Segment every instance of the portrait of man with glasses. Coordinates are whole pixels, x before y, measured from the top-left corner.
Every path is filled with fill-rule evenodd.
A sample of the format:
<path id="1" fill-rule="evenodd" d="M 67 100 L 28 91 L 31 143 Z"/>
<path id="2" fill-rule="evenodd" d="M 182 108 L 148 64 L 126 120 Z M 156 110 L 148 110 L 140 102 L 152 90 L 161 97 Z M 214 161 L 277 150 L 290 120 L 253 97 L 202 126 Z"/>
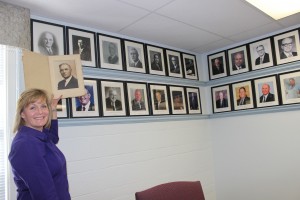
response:
<path id="1" fill-rule="evenodd" d="M 280 59 L 285 59 L 291 57 L 297 56 L 297 52 L 294 51 L 294 37 L 288 37 L 283 39 L 282 38 L 281 44 L 281 48 Z"/>

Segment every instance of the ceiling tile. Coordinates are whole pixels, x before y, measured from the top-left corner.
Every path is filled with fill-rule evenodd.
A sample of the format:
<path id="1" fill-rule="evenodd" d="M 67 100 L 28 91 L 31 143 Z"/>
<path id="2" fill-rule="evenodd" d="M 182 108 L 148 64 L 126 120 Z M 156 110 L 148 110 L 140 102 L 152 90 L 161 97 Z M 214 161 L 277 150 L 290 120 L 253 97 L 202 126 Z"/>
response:
<path id="1" fill-rule="evenodd" d="M 221 39 L 221 40 L 216 41 L 208 44 L 206 45 L 201 46 L 197 48 L 191 50 L 197 53 L 202 53 L 209 52 L 214 50 L 223 48 L 224 46 L 228 46 L 233 44 L 234 42 L 230 40 L 225 39 Z"/>
<path id="2" fill-rule="evenodd" d="M 153 0 L 149 1 L 133 0 L 119 0 L 119 1 L 127 3 L 138 7 L 143 8 L 148 10 L 153 11 L 175 0 Z"/>

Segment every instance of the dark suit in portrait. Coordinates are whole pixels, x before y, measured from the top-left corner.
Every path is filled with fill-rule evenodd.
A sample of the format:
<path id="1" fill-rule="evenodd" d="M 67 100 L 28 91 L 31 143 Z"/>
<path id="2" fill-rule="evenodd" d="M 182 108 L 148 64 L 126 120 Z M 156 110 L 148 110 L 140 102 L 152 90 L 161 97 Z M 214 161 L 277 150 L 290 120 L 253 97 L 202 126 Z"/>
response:
<path id="1" fill-rule="evenodd" d="M 255 62 L 255 66 L 256 65 L 262 64 L 270 62 L 270 58 L 268 53 L 265 53 L 263 58 L 261 62 L 261 58 L 260 57 L 256 58 Z"/>
<path id="2" fill-rule="evenodd" d="M 280 54 L 280 59 L 284 59 L 288 58 L 284 52 L 282 51 Z M 293 56 L 297 56 L 297 52 L 291 52 Z"/>
<path id="3" fill-rule="evenodd" d="M 267 96 L 267 99 L 266 97 L 264 102 L 264 95 L 263 94 L 260 98 L 260 103 L 265 102 L 268 102 L 275 101 L 275 95 L 271 93 L 270 92 Z"/>
<path id="4" fill-rule="evenodd" d="M 108 62 L 111 64 L 117 64 L 119 59 L 117 55 L 112 55 L 114 56 L 109 56 L 108 58 Z"/>
<path id="5" fill-rule="evenodd" d="M 245 99 L 238 99 L 237 101 L 237 105 L 243 105 L 250 104 L 250 98 L 248 97 L 243 98 Z"/>
<path id="6" fill-rule="evenodd" d="M 216 106 L 217 108 L 221 108 L 228 107 L 228 100 L 225 98 L 223 98 L 221 102 L 221 99 L 218 99 L 216 102 Z"/>
<path id="7" fill-rule="evenodd" d="M 153 70 L 162 71 L 162 67 L 160 63 L 158 63 L 152 62 L 151 65 L 151 69 Z"/>
<path id="8" fill-rule="evenodd" d="M 178 73 L 179 75 L 180 71 L 180 68 L 178 64 L 176 63 L 175 65 L 171 64 L 170 63 L 171 67 L 170 65 L 170 71 L 173 73 Z"/>
<path id="9" fill-rule="evenodd" d="M 194 76 L 196 72 L 194 63 L 192 59 L 187 59 L 186 57 L 185 61 L 186 65 L 186 70 L 185 70 L 187 75 L 189 75 Z"/>
<path id="10" fill-rule="evenodd" d="M 139 102 L 134 99 L 131 103 L 132 103 L 132 110 L 146 110 L 145 104 L 144 101 L 139 101 Z"/>
<path id="11" fill-rule="evenodd" d="M 84 109 L 88 109 L 88 111 L 95 111 L 95 107 L 93 103 L 90 103 L 89 107 L 87 108 L 83 108 L 83 106 L 81 105 L 76 108 L 76 111 L 84 111 Z"/>
<path id="12" fill-rule="evenodd" d="M 221 65 L 217 67 L 218 66 L 214 66 L 212 67 L 213 75 L 221 74 L 224 73 L 224 69 L 223 64 L 219 64 Z"/>
<path id="13" fill-rule="evenodd" d="M 58 48 L 53 46 L 50 48 L 52 50 L 48 50 L 46 47 L 42 46 L 39 46 L 39 50 L 41 54 L 46 55 L 58 55 Z"/>
<path id="14" fill-rule="evenodd" d="M 166 108 L 166 102 L 162 100 L 161 102 L 156 101 L 154 102 L 155 110 L 165 110 Z"/>
<path id="15" fill-rule="evenodd" d="M 245 64 L 241 64 L 240 66 L 236 66 L 235 63 L 232 68 L 234 71 L 239 69 L 243 69 L 246 68 Z"/>
<path id="16" fill-rule="evenodd" d="M 142 68 L 142 63 L 139 59 L 138 61 L 134 63 L 135 62 L 130 62 L 129 66 L 132 67 L 138 68 Z"/>
<path id="17" fill-rule="evenodd" d="M 189 97 L 190 106 L 190 110 L 195 110 L 199 109 L 198 99 L 196 97 L 192 96 Z"/>
<path id="18" fill-rule="evenodd" d="M 73 75 L 72 77 L 68 83 L 69 84 L 65 85 L 66 81 L 67 80 L 63 80 L 58 83 L 58 90 L 67 89 L 78 88 L 78 81 Z"/>
<path id="19" fill-rule="evenodd" d="M 106 108 L 107 110 L 111 110 L 115 111 L 122 110 L 122 104 L 120 100 L 116 100 L 114 104 L 113 102 L 109 97 L 107 98 L 106 99 Z"/>

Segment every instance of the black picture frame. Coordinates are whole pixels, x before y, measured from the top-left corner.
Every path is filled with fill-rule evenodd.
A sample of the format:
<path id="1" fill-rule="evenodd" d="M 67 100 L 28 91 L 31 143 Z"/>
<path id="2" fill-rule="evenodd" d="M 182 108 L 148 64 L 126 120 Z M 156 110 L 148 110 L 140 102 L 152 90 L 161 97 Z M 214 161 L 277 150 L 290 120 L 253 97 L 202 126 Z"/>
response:
<path id="1" fill-rule="evenodd" d="M 286 105 L 289 104 L 293 104 L 300 103 L 300 71 L 298 70 L 296 71 L 288 72 L 279 74 L 280 88 L 282 104 Z"/>
<path id="2" fill-rule="evenodd" d="M 84 117 L 88 118 L 93 117 L 98 117 L 100 116 L 99 95 L 99 84 L 97 80 L 97 79 L 84 78 L 84 85 L 86 93 L 84 95 L 72 98 L 71 99 L 71 117 L 73 118 Z"/>
<path id="3" fill-rule="evenodd" d="M 213 54 L 207 56 L 208 63 L 209 69 L 209 79 L 211 80 L 220 78 L 228 76 L 227 69 L 227 59 L 226 55 L 227 55 L 225 51 L 221 51 L 223 52 L 220 52 Z"/>
<path id="4" fill-rule="evenodd" d="M 47 56 L 56 55 L 65 55 L 65 26 L 53 23 L 32 19 L 31 18 L 30 24 L 31 22 L 31 50 L 35 52 L 40 53 Z M 48 46 L 51 50 L 47 50 Z"/>
<path id="5" fill-rule="evenodd" d="M 247 46 L 245 45 L 237 47 L 227 50 L 228 60 L 229 71 L 230 75 L 233 75 L 243 73 L 250 71 L 250 69 L 248 59 L 248 55 Z M 240 66 L 238 68 L 236 65 L 236 64 Z"/>
<path id="6" fill-rule="evenodd" d="M 255 96 L 253 90 L 253 85 L 251 80 L 246 80 L 248 81 L 245 81 L 234 83 L 230 86 L 233 88 L 231 88 L 233 100 L 233 110 L 240 110 L 251 109 L 255 107 L 254 100 L 255 100 Z M 245 99 L 243 101 L 241 97 L 245 97 Z"/>
<path id="7" fill-rule="evenodd" d="M 198 77 L 198 72 L 196 56 L 192 54 L 182 53 L 183 67 L 184 78 L 189 79 L 196 80 L 200 79 Z"/>
<path id="8" fill-rule="evenodd" d="M 135 82 L 126 82 L 127 98 L 127 103 L 128 112 L 129 116 L 146 116 L 150 115 L 149 103 L 148 88 L 147 83 Z"/>
<path id="9" fill-rule="evenodd" d="M 151 101 L 151 105 L 152 115 L 169 115 L 170 113 L 169 100 L 169 96 L 167 88 L 167 85 L 155 84 L 149 84 L 149 94 Z M 157 99 L 161 99 L 160 103 L 158 103 Z"/>
<path id="10" fill-rule="evenodd" d="M 181 53 L 177 51 L 169 50 L 171 49 L 166 49 L 166 54 L 167 66 L 168 76 L 176 77 L 181 78 L 183 78 L 182 61 L 181 57 Z"/>
<path id="11" fill-rule="evenodd" d="M 147 73 L 145 54 L 145 48 L 144 43 L 128 40 L 123 40 L 124 45 L 124 54 L 126 67 L 126 71 L 136 72 L 143 73 Z"/>
<path id="12" fill-rule="evenodd" d="M 273 53 L 272 49 L 274 48 L 270 38 L 266 38 L 249 44 L 249 48 L 251 65 L 251 69 L 253 70 L 257 70 L 269 67 L 273 67 L 275 65 Z"/>
<path id="13" fill-rule="evenodd" d="M 69 118 L 70 114 L 70 104 L 69 100 L 71 99 L 68 98 L 63 98 L 65 99 L 60 99 L 57 105 L 57 118 L 61 119 L 65 118 Z"/>
<path id="14" fill-rule="evenodd" d="M 100 68 L 103 68 L 117 70 L 123 70 L 123 58 L 121 42 L 121 38 L 111 36 L 98 33 L 97 35 L 98 37 L 98 47 L 99 51 L 98 54 L 100 66 Z"/>
<path id="15" fill-rule="evenodd" d="M 148 66 L 148 70 L 149 74 L 152 74 L 166 76 L 165 57 L 164 53 L 164 49 L 160 47 L 147 44 L 146 43 L 146 47 Z M 158 62 L 155 62 L 156 61 Z"/>
<path id="16" fill-rule="evenodd" d="M 177 86 L 171 85 L 167 88 L 169 89 L 170 99 L 171 113 L 176 115 L 181 114 L 187 114 L 187 110 L 186 97 L 185 88 L 181 86 Z"/>
<path id="17" fill-rule="evenodd" d="M 255 94 L 256 100 L 256 104 L 257 108 L 274 106 L 278 106 L 280 103 L 279 99 L 277 76 L 275 75 L 270 75 L 272 76 L 268 76 L 259 78 L 253 80 L 254 84 Z"/>
<path id="18" fill-rule="evenodd" d="M 300 47 L 299 30 L 297 29 L 295 30 L 294 30 L 273 36 L 274 44 L 275 48 L 276 62 L 278 65 L 296 61 L 300 60 Z M 288 57 L 284 52 L 285 51 L 291 52 L 293 56 L 292 57 Z M 282 44 L 284 43 L 285 45 Z"/>
<path id="19" fill-rule="evenodd" d="M 97 67 L 96 50 L 96 45 L 95 32 L 85 30 L 72 27 L 67 27 L 67 50 L 68 54 L 79 54 L 83 66 L 90 67 Z"/>
<path id="20" fill-rule="evenodd" d="M 200 91 L 199 88 L 193 87 L 186 87 L 186 91 L 187 105 L 187 110 L 188 114 L 202 114 L 201 99 Z"/>
<path id="21" fill-rule="evenodd" d="M 229 112 L 232 111 L 232 102 L 230 86 L 228 83 L 227 85 L 223 85 L 217 86 L 211 88 L 212 102 L 213 113 Z"/>
<path id="22" fill-rule="evenodd" d="M 101 80 L 100 82 L 101 88 L 101 95 L 102 109 L 103 117 L 112 116 L 126 116 L 127 114 L 126 109 L 127 111 L 126 105 L 128 105 L 128 103 L 126 103 L 125 92 L 124 82 L 120 81 L 105 80 Z M 114 105 L 111 103 L 113 103 L 110 96 L 114 96 L 115 97 L 112 97 L 116 99 Z"/>

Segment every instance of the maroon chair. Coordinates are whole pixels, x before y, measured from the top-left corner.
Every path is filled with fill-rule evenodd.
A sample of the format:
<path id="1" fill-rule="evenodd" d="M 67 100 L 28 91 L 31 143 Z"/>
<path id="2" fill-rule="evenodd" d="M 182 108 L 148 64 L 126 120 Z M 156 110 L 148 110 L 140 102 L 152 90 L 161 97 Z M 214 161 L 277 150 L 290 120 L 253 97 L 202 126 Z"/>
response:
<path id="1" fill-rule="evenodd" d="M 156 186 L 143 191 L 137 192 L 135 194 L 136 200 L 205 200 L 204 195 L 200 181 L 191 182 L 187 181 L 180 181 L 178 182 L 172 182 L 159 185 Z"/>

